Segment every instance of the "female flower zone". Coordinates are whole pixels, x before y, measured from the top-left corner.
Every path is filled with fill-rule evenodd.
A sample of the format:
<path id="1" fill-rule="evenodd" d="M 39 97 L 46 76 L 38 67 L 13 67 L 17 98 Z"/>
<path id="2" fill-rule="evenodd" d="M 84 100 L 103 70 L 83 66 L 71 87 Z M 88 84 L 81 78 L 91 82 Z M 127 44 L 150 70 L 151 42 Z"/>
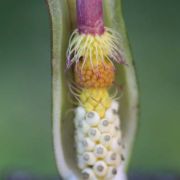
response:
<path id="1" fill-rule="evenodd" d="M 75 116 L 74 120 L 75 126 L 75 136 L 77 159 L 78 168 L 82 171 L 82 178 L 88 180 L 105 179 L 114 179 L 118 168 L 122 163 L 123 158 L 122 153 L 121 131 L 118 102 L 109 94 L 109 89 L 112 85 L 115 79 L 115 68 L 114 63 L 123 64 L 125 63 L 123 56 L 123 49 L 121 46 L 121 39 L 120 35 L 108 27 L 104 27 L 103 16 L 102 0 L 77 0 L 77 25 L 78 27 L 72 34 L 69 41 L 69 45 L 67 51 L 67 69 L 72 68 L 74 73 L 74 81 L 75 86 L 71 86 L 71 91 L 78 102 L 78 107 L 75 108 Z"/>

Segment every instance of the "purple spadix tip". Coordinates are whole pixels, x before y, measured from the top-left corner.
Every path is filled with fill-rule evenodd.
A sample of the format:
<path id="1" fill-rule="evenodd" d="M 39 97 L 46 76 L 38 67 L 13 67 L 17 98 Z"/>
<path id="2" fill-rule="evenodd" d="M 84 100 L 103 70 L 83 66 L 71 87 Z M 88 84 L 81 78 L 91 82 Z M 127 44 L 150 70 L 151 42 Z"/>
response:
<path id="1" fill-rule="evenodd" d="M 79 33 L 89 34 L 93 34 L 93 35 L 97 34 L 100 35 L 104 33 L 104 28 L 103 15 L 103 11 L 102 0 L 76 0 L 77 12 L 77 22 Z"/>

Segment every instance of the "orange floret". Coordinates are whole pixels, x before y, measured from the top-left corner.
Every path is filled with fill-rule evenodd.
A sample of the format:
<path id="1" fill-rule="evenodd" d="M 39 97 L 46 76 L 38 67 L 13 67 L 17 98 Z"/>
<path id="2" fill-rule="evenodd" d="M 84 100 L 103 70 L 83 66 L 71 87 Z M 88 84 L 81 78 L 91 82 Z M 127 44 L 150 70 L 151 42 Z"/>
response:
<path id="1" fill-rule="evenodd" d="M 100 61 L 102 63 L 93 63 L 93 65 L 89 63 L 85 63 L 84 66 L 82 61 L 78 63 L 77 62 L 75 69 L 75 79 L 76 83 L 82 87 L 87 88 L 107 88 L 112 85 L 112 83 L 114 80 L 114 65 L 108 62 L 104 62 Z"/>

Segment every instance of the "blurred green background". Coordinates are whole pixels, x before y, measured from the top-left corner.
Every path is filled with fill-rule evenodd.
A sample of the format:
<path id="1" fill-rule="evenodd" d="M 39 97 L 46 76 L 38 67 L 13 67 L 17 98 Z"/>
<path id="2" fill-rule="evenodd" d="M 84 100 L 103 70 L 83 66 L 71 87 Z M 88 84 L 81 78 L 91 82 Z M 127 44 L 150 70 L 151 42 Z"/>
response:
<path id="1" fill-rule="evenodd" d="M 20 169 L 37 174 L 46 175 L 57 175 L 53 153 L 51 133 L 51 92 L 50 88 L 51 84 L 50 69 L 50 32 L 48 12 L 44 0 L 20 0 L 16 1 L 10 0 L 0 0 L 0 20 L 1 24 L 0 29 L 0 174 L 6 171 Z M 141 114 L 139 130 L 130 168 L 131 171 L 157 172 L 179 172 L 180 166 L 180 72 L 179 74 L 180 64 L 180 1 L 176 0 L 138 0 L 134 1 L 130 0 L 124 0 L 124 13 L 130 40 L 136 64 L 140 84 L 141 100 Z"/>

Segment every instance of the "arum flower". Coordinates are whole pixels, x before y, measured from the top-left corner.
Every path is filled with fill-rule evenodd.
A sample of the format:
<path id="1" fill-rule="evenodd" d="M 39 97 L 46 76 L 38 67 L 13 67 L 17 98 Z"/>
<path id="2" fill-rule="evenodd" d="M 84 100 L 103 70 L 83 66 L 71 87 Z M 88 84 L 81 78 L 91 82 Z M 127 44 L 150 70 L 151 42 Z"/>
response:
<path id="1" fill-rule="evenodd" d="M 133 66 L 126 37 L 124 24 L 120 13 L 121 9 L 121 3 L 117 0 L 108 1 L 104 0 L 76 0 L 76 7 L 74 1 L 60 0 L 47 0 L 49 7 L 52 23 L 52 36 L 53 40 L 52 53 L 52 77 L 53 99 L 53 131 L 55 155 L 58 169 L 62 177 L 69 180 L 74 179 L 85 179 L 90 180 L 99 179 L 103 180 L 110 179 L 125 179 L 125 168 L 129 159 L 129 155 L 135 133 L 138 108 L 138 97 L 135 72 Z M 123 83 L 123 92 L 120 93 L 116 84 Z M 71 93 L 75 106 L 68 100 L 68 92 Z M 73 109 L 73 113 L 65 114 L 69 109 Z M 71 77 L 66 78 L 68 71 Z M 116 6 L 118 12 L 114 11 Z M 69 89 L 67 88 L 66 84 L 69 84 Z M 113 89 L 115 93 L 112 93 Z"/>

